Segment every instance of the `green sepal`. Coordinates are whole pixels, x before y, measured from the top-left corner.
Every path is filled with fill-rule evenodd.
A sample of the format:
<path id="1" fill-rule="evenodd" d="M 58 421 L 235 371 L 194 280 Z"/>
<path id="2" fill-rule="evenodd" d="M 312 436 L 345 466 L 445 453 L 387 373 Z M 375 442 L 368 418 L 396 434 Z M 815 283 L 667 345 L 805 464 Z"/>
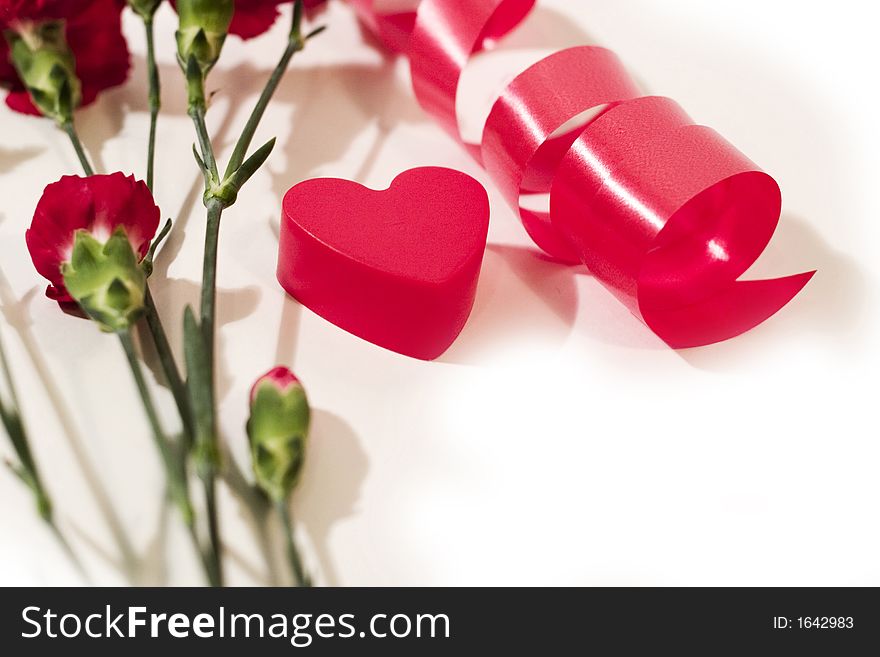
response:
<path id="1" fill-rule="evenodd" d="M 19 464 L 6 459 L 5 464 L 14 475 L 32 492 L 37 510 L 41 518 L 47 521 L 51 521 L 53 511 L 51 502 L 45 491 L 38 475 L 22 419 L 16 409 L 6 407 L 0 399 L 0 421 L 7 433 L 15 452 L 19 459 Z"/>
<path id="2" fill-rule="evenodd" d="M 120 225 L 106 243 L 102 243 L 85 230 L 76 231 L 71 259 L 61 267 L 66 289 L 87 315 L 99 324 L 102 330 L 109 332 L 126 331 L 143 315 L 146 284 L 146 274 L 131 246 L 124 229 Z"/>
<path id="3" fill-rule="evenodd" d="M 274 137 L 256 151 L 231 175 L 219 185 L 209 186 L 206 190 L 204 200 L 206 204 L 212 199 L 218 199 L 226 208 L 234 204 L 242 187 L 260 168 L 267 160 L 275 146 L 276 141 Z"/>
<path id="4" fill-rule="evenodd" d="M 176 33 L 179 60 L 184 70 L 190 58 L 194 57 L 198 63 L 203 74 L 207 74 L 219 58 L 231 23 L 234 11 L 234 0 L 178 0 L 176 6 L 179 19 L 179 27 Z"/>
<path id="5" fill-rule="evenodd" d="M 306 394 L 302 386 L 297 384 L 282 391 L 272 381 L 265 381 L 258 385 L 251 407 L 251 413 L 247 426 L 254 474 L 259 487 L 272 501 L 279 502 L 287 499 L 299 482 L 304 462 L 311 414 Z"/>
<path id="6" fill-rule="evenodd" d="M 205 95 L 205 82 L 206 70 L 200 65 L 199 61 L 194 53 L 190 53 L 185 61 L 181 59 L 181 65 L 186 78 L 187 92 L 187 102 L 189 111 L 200 110 L 204 111 L 207 106 L 207 101 Z"/>
<path id="7" fill-rule="evenodd" d="M 6 36 L 10 46 L 10 59 L 37 109 L 45 116 L 61 124 L 71 122 L 74 111 L 80 104 L 82 99 L 80 79 L 76 76 L 74 56 L 65 40 L 63 23 L 59 21 L 50 21 L 31 25 L 16 32 L 8 29 Z"/>
<path id="8" fill-rule="evenodd" d="M 169 234 L 173 226 L 173 221 L 169 218 L 166 222 L 161 230 L 153 240 L 145 258 L 142 262 L 142 267 L 148 279 L 152 275 L 156 253 L 159 247 Z"/>
<path id="9" fill-rule="evenodd" d="M 130 7 L 144 20 L 152 20 L 158 8 L 161 4 L 162 0 L 127 0 Z"/>

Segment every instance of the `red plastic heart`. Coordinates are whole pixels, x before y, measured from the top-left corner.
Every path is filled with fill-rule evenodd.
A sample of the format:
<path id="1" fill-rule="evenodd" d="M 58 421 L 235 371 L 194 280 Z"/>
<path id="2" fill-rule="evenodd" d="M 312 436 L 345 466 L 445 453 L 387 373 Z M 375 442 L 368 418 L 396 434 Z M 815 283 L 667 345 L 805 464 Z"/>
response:
<path id="1" fill-rule="evenodd" d="M 348 180 L 328 178 L 311 179 L 289 189 L 283 203 L 277 276 L 283 288 L 304 305 L 346 331 L 398 353 L 426 360 L 438 358 L 454 341 L 463 328 L 472 309 L 488 231 L 489 203 L 484 187 L 465 173 L 443 168 L 431 167 L 410 170 L 398 176 L 387 190 L 375 191 Z"/>

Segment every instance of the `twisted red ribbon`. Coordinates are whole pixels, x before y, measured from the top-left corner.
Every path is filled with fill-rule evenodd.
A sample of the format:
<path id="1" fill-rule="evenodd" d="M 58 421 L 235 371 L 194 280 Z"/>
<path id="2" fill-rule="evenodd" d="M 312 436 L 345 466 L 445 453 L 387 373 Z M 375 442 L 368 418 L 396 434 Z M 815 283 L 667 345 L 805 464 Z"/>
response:
<path id="1" fill-rule="evenodd" d="M 776 182 L 715 131 L 695 124 L 679 105 L 666 97 L 643 97 L 615 54 L 604 48 L 590 46 L 570 48 L 551 55 L 516 77 L 495 104 L 485 126 L 481 145 L 463 143 L 455 111 L 460 75 L 472 56 L 519 25 L 532 9 L 536 0 L 422 0 L 415 11 L 383 12 L 376 0 L 349 0 L 365 23 L 388 49 L 405 54 L 411 63 L 413 88 L 419 103 L 484 165 L 513 207 L 517 209 L 530 236 L 545 252 L 565 262 L 581 262 L 664 341 L 676 348 L 705 345 L 734 337 L 756 326 L 785 306 L 803 287 L 815 272 L 768 280 L 744 281 L 737 280 L 765 249 L 777 225 L 781 208 L 781 194 Z M 522 194 L 550 192 L 550 213 L 538 212 L 520 207 Z M 586 125 L 557 136 L 568 122 L 590 110 L 596 110 Z"/>

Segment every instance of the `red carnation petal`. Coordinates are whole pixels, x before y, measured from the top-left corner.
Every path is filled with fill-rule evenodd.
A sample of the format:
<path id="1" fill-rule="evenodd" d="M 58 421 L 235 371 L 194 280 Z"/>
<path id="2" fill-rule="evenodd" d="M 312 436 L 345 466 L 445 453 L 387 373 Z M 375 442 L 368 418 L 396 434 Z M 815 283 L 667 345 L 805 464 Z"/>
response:
<path id="1" fill-rule="evenodd" d="M 304 5 L 306 12 L 310 14 L 317 13 L 316 9 L 317 10 L 322 9 L 327 7 L 328 0 L 304 0 Z"/>
<path id="2" fill-rule="evenodd" d="M 229 32 L 245 40 L 256 37 L 266 32 L 273 26 L 279 15 L 279 5 L 293 2 L 291 0 L 235 0 L 235 10 Z M 318 12 L 326 6 L 328 0 L 304 0 L 305 12 L 310 16 Z M 176 8 L 174 0 L 170 3 Z"/>
<path id="3" fill-rule="evenodd" d="M 47 186 L 37 206 L 31 226 L 26 233 L 27 245 L 37 271 L 52 283 L 46 295 L 62 303 L 73 301 L 66 292 L 60 267 L 69 259 L 76 230 L 86 229 L 102 240 L 106 240 L 120 225 L 124 228 L 134 250 L 143 259 L 159 226 L 160 213 L 147 186 L 142 182 L 120 173 L 83 178 L 76 176 L 66 176 L 57 182 Z"/>
<path id="4" fill-rule="evenodd" d="M 130 56 L 121 26 L 121 13 L 125 5 L 124 0 L 93 0 L 84 8 L 77 8 L 65 14 L 68 18 L 66 33 L 66 38 L 76 58 L 76 72 L 82 83 L 82 106 L 90 105 L 102 91 L 120 85 L 126 81 L 130 67 Z"/>
<path id="5" fill-rule="evenodd" d="M 9 108 L 19 113 L 34 116 L 42 116 L 41 112 L 32 102 L 29 93 L 24 90 L 11 90 L 6 98 L 6 103 Z"/>
<path id="6" fill-rule="evenodd" d="M 65 176 L 57 182 L 47 186 L 37 206 L 31 226 L 26 233 L 27 244 L 37 271 L 48 280 L 58 291 L 59 296 L 66 295 L 61 274 L 61 264 L 68 260 L 76 230 L 88 228 L 93 211 L 91 199 L 87 189 L 83 184 L 84 179 L 74 176 Z"/>
<path id="7" fill-rule="evenodd" d="M 235 0 L 235 10 L 229 32 L 246 40 L 263 34 L 271 28 L 279 16 L 278 5 L 282 4 L 287 0 Z"/>

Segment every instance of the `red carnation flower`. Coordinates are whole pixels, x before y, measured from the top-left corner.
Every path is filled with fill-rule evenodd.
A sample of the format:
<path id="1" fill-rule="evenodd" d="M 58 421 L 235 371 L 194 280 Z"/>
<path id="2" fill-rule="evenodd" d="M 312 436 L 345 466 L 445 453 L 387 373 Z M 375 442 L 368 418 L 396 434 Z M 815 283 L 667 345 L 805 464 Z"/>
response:
<path id="1" fill-rule="evenodd" d="M 264 33 L 270 29 L 279 16 L 278 5 L 282 4 L 287 0 L 236 0 L 233 18 L 229 31 L 243 39 L 251 39 Z"/>
<path id="2" fill-rule="evenodd" d="M 46 188 L 38 204 L 31 226 L 26 233 L 27 246 L 37 271 L 51 283 L 46 292 L 48 297 L 59 302 L 63 306 L 76 303 L 65 288 L 61 267 L 70 260 L 76 231 L 85 230 L 104 243 L 120 225 L 124 229 L 134 252 L 141 260 L 146 256 L 159 224 L 160 211 L 145 183 L 120 173 L 87 177 L 66 176 Z"/>
<path id="3" fill-rule="evenodd" d="M 290 0 L 236 0 L 232 23 L 229 32 L 246 40 L 261 35 L 272 27 L 279 15 L 278 6 L 292 1 Z M 307 15 L 314 13 L 325 5 L 328 0 L 303 0 Z"/>
<path id="4" fill-rule="evenodd" d="M 283 4 L 292 2 L 294 0 L 235 0 L 235 9 L 229 33 L 246 40 L 256 37 L 266 32 L 273 26 L 279 15 L 278 7 Z M 328 0 L 303 0 L 307 15 L 312 15 L 325 6 Z"/>
<path id="5" fill-rule="evenodd" d="M 121 29 L 121 13 L 125 4 L 124 0 L 0 0 L 0 29 L 14 28 L 16 23 L 37 20 L 64 20 L 66 40 L 76 60 L 76 72 L 82 84 L 82 106 L 93 103 L 100 92 L 123 83 L 127 77 L 130 64 L 129 52 Z M 6 99 L 7 105 L 15 111 L 33 115 L 39 115 L 9 59 L 9 48 L 5 39 L 0 38 L 0 84 L 11 87 Z"/>
<path id="6" fill-rule="evenodd" d="M 56 18 L 67 14 L 65 12 L 73 13 L 78 0 L 0 0 L 0 29 L 5 29 L 15 22 L 20 21 L 30 21 Z"/>

